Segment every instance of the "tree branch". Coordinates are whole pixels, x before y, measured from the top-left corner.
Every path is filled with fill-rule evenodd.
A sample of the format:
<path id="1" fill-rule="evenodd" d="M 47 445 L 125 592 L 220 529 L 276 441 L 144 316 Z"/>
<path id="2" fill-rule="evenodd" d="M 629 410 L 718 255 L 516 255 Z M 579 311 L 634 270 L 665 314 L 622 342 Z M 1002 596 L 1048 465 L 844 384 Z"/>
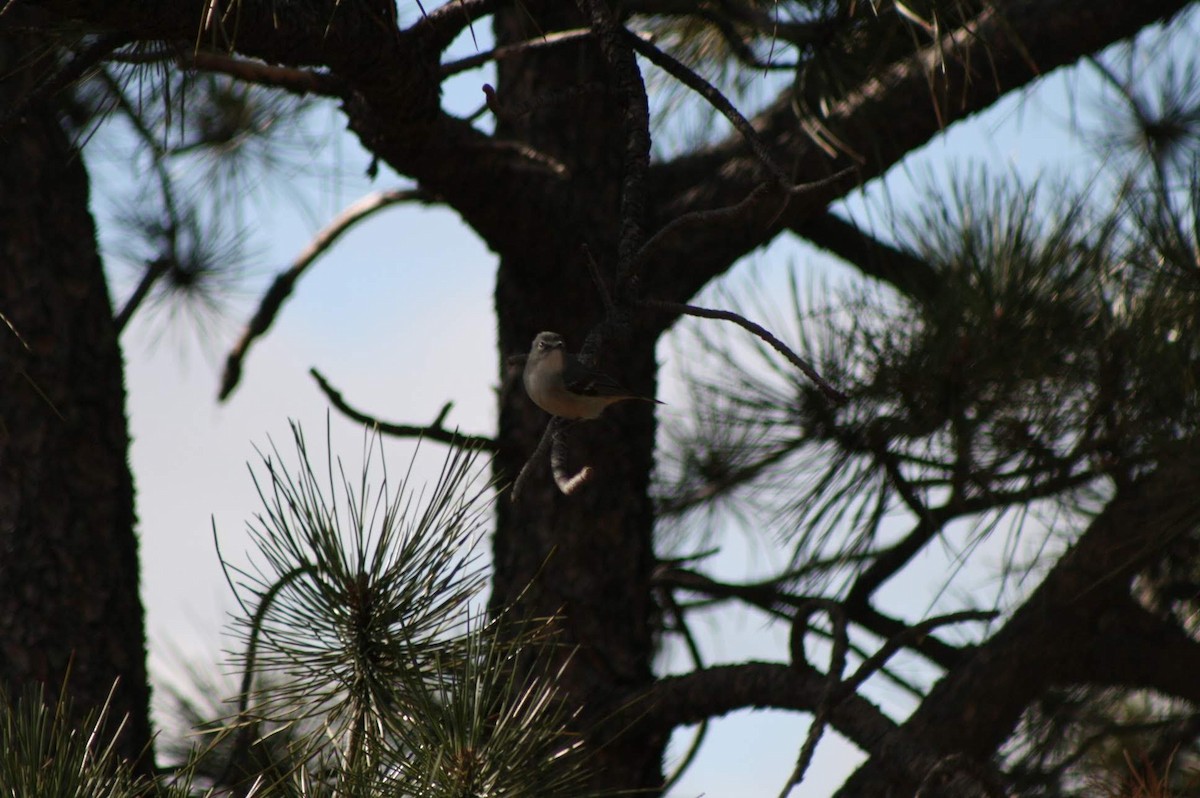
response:
<path id="1" fill-rule="evenodd" d="M 1000 0 L 988 4 L 983 12 L 885 70 L 875 72 L 856 89 L 831 105 L 819 122 L 843 140 L 846 149 L 867 156 L 857 167 L 860 181 L 876 177 L 950 124 L 990 105 L 1000 95 L 1024 85 L 1048 71 L 1129 36 L 1151 22 L 1173 14 L 1189 4 L 1183 0 L 1152 0 L 1138 4 L 1117 3 L 1098 14 L 1092 0 L 1054 0 L 1033 4 L 1017 0 Z M 650 169 L 650 229 L 660 228 L 669 220 L 692 212 L 735 205 L 759 184 L 756 157 L 738 134 L 702 152 L 686 155 Z M 659 250 L 643 289 L 646 294 L 684 301 L 743 255 L 769 240 L 777 230 L 757 224 L 750 214 L 728 214 Z M 769 148 L 795 164 L 795 175 L 822 175 L 836 170 L 847 158 L 831 160 L 819 144 L 798 134 L 791 86 L 751 122 Z M 848 185 L 833 183 L 791 201 L 781 220 L 785 227 L 797 227 L 847 191 Z M 935 114 L 930 106 L 935 98 L 943 98 Z M 991 68 L 986 78 L 980 74 L 980 64 Z M 931 81 L 937 90 L 931 99 Z"/>
<path id="2" fill-rule="evenodd" d="M 930 300 L 936 296 L 938 288 L 938 276 L 927 262 L 872 236 L 854 223 L 846 221 L 831 212 L 823 212 L 792 222 L 792 231 L 857 268 L 865 274 L 893 285 L 901 292 L 918 300 Z"/>
<path id="3" fill-rule="evenodd" d="M 776 586 L 777 580 L 747 584 L 733 584 L 717 581 L 697 571 L 661 564 L 654 574 L 655 583 L 716 598 L 733 598 L 781 619 L 794 620 L 794 612 L 812 603 L 812 598 L 788 593 Z M 914 630 L 923 629 L 922 623 L 912 627 L 867 605 L 860 605 L 844 602 L 840 605 L 846 618 L 886 641 L 893 641 L 918 653 L 941 667 L 948 669 L 963 659 L 964 651 L 924 632 Z M 935 619 L 935 626 L 967 620 L 977 620 L 983 616 L 979 611 L 965 611 L 965 614 L 955 614 Z"/>
<path id="4" fill-rule="evenodd" d="M 496 47 L 476 54 L 441 64 L 440 75 L 444 78 L 449 77 L 483 65 L 493 60 L 498 61 L 510 56 L 532 50 L 556 45 L 595 35 L 590 28 L 577 29 L 547 33 L 537 38 L 514 44 Z"/>
<path id="5" fill-rule="evenodd" d="M 335 98 L 343 96 L 347 89 L 345 82 L 334 75 L 310 70 L 276 66 L 213 52 L 184 49 L 177 55 L 181 66 L 201 71 L 219 73 L 250 83 L 279 88 L 298 95 L 315 95 Z"/>
<path id="6" fill-rule="evenodd" d="M 494 12 L 500 4 L 500 0 L 446 0 L 448 1 L 423 17 L 414 27 L 424 29 L 430 34 L 431 44 L 440 51 L 448 47 L 463 30 L 471 28 L 476 21 Z"/>
<path id="7" fill-rule="evenodd" d="M 546 454 L 550 447 L 552 441 L 559 426 L 563 421 L 560 417 L 552 416 L 544 429 L 538 444 L 526 460 L 512 486 L 510 494 L 510 501 L 514 503 L 519 499 L 524 487 L 538 463 Z"/>
<path id="8" fill-rule="evenodd" d="M 750 662 L 733 665 L 718 666 L 660 679 L 650 687 L 630 695 L 624 706 L 606 725 L 614 735 L 633 727 L 651 733 L 666 734 L 678 726 L 693 724 L 740 709 L 787 709 L 815 713 L 825 692 L 826 680 L 820 673 L 798 671 L 788 665 L 762 662 Z M 943 760 L 919 738 L 908 735 L 871 703 L 854 692 L 829 709 L 829 722 L 832 727 L 867 753 L 896 780 L 918 783 Z"/>
<path id="9" fill-rule="evenodd" d="M 382 421 L 350 406 L 339 391 L 333 387 L 317 369 L 312 368 L 309 372 L 332 405 L 350 419 L 377 429 L 382 433 L 397 437 L 418 437 L 437 441 L 455 446 L 463 446 L 488 451 L 495 451 L 498 447 L 496 441 L 489 437 L 463 434 L 455 430 L 447 430 L 442 425 L 452 406 L 453 402 L 447 402 L 431 424 L 424 426 L 403 425 Z"/>
<path id="10" fill-rule="evenodd" d="M 1128 602 L 1132 577 L 1180 536 L 1194 532 L 1200 524 L 1200 460 L 1193 441 L 1182 441 L 1176 454 L 1165 458 L 1157 470 L 1118 492 L 1008 622 L 946 675 L 904 725 L 907 731 L 945 754 L 960 753 L 977 760 L 989 758 L 1008 737 L 1026 707 L 1049 687 L 1109 681 L 1117 671 L 1124 671 L 1133 681 L 1168 683 L 1195 693 L 1195 684 L 1182 688 L 1179 680 L 1136 670 L 1143 648 L 1130 646 L 1128 612 L 1106 621 L 1107 609 Z M 896 786 L 884 769 L 868 761 L 843 787 L 839 795 L 879 795 Z M 1188 652 L 1183 666 L 1190 666 L 1196 654 Z M 1106 635 L 1109 623 L 1118 635 Z"/>
<path id="11" fill-rule="evenodd" d="M 775 336 L 763 327 L 731 311 L 708 309 L 666 301 L 650 299 L 641 301 L 644 306 L 673 313 L 734 322 L 761 339 L 782 355 L 811 380 L 830 401 L 839 404 L 846 402 L 847 397 L 822 378 L 813 366 L 794 352 Z"/>
<path id="12" fill-rule="evenodd" d="M 429 203 L 435 198 L 421 189 L 379 192 L 366 196 L 345 209 L 323 229 L 317 235 L 287 270 L 279 273 L 261 300 L 258 309 L 227 357 L 219 394 L 220 401 L 227 399 L 239 382 L 244 361 L 253 342 L 268 330 L 299 279 L 308 268 L 342 236 L 358 223 L 383 209 L 399 203 L 413 201 Z"/>
<path id="13" fill-rule="evenodd" d="M 730 122 L 760 162 L 773 177 L 780 188 L 790 192 L 793 187 L 793 179 L 775 160 L 764 141 L 760 138 L 751 124 L 717 88 L 672 56 L 626 30 L 622 29 L 622 37 L 635 51 L 701 96 Z"/>

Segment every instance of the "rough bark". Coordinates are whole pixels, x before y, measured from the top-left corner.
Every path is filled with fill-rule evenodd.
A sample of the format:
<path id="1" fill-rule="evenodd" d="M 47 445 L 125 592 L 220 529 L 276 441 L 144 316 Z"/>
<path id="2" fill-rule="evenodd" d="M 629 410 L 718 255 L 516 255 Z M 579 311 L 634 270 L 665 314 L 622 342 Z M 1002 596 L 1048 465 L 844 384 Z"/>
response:
<path id="1" fill-rule="evenodd" d="M 613 700 L 652 681 L 653 632 L 659 616 L 650 592 L 652 511 L 648 495 L 655 426 L 650 406 L 632 403 L 610 409 L 599 421 L 580 423 L 569 429 L 569 455 L 574 466 L 591 465 L 597 477 L 573 496 L 561 495 L 551 477 L 548 462 L 539 463 L 515 504 L 504 494 L 499 503 L 492 606 L 541 617 L 557 616 L 564 653 L 577 647 L 562 685 L 585 707 L 584 726 L 614 711 Z M 604 318 L 601 296 L 588 271 L 582 245 L 588 244 L 610 278 L 615 264 L 624 141 L 621 103 L 609 87 L 606 62 L 594 40 L 510 59 L 499 68 L 498 100 L 519 112 L 502 121 L 498 132 L 564 162 L 574 190 L 555 199 L 566 204 L 554 218 L 539 216 L 524 220 L 528 236 L 520 247 L 501 249 L 496 289 L 496 309 L 501 353 L 526 352 L 535 334 L 543 329 L 563 333 L 570 349 L 582 348 L 588 331 Z M 662 783 L 662 757 L 667 735 L 654 731 L 621 735 L 597 752 L 600 788 L 654 790 Z M 504 482 L 513 480 L 535 448 L 549 417 L 530 403 L 518 381 L 509 377 L 502 385 L 496 473 Z M 638 339 L 638 329 L 610 327 L 604 342 L 602 367 L 642 393 L 654 393 L 654 335 Z M 497 44 L 525 39 L 541 30 L 580 26 L 581 19 L 562 2 L 498 13 L 495 21 Z M 587 227 L 557 228 L 555 218 L 587 219 Z"/>
<path id="2" fill-rule="evenodd" d="M 112 689 L 111 718 L 128 718 L 117 749 L 147 771 L 153 764 L 148 707 L 149 699 L 131 476 L 127 461 L 128 437 L 124 406 L 123 366 L 88 203 L 89 189 L 85 167 L 51 109 L 35 104 L 5 134 L 0 151 L 0 307 L 8 324 L 0 324 L 0 685 L 12 695 L 31 683 L 41 683 L 52 701 L 64 683 L 78 714 L 102 706 Z M 32 76 L 18 67 L 29 52 L 30 40 L 6 35 L 0 37 L 0 106 L 8 108 L 31 87 Z"/>

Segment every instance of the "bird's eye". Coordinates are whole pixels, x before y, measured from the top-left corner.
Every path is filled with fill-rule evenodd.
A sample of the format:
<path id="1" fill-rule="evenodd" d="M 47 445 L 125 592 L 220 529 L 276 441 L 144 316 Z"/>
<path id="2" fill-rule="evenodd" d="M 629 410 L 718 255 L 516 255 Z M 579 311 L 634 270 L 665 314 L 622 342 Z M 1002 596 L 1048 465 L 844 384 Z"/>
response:
<path id="1" fill-rule="evenodd" d="M 538 348 L 544 350 L 547 346 L 545 342 L 539 342 L 538 344 Z"/>

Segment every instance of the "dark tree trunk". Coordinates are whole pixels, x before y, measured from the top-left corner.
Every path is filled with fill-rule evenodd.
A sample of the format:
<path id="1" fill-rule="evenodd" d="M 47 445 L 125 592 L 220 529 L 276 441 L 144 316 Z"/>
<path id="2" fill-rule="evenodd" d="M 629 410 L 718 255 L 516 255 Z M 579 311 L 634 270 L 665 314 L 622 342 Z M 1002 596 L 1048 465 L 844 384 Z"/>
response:
<path id="1" fill-rule="evenodd" d="M 52 701 L 65 683 L 79 714 L 102 705 L 118 679 L 110 707 L 113 719 L 128 718 L 117 750 L 147 771 L 152 765 L 144 636 L 124 402 L 123 366 L 88 202 L 89 189 L 84 165 L 52 110 L 34 106 L 4 132 L 0 150 L 0 309 L 8 323 L 0 326 L 0 686 L 14 694 L 30 683 L 42 683 Z M 0 108 L 10 109 L 35 81 L 19 68 L 29 59 L 30 42 L 0 35 Z"/>
<path id="2" fill-rule="evenodd" d="M 653 514 L 648 492 L 656 421 L 648 404 L 630 403 L 610 408 L 600 420 L 575 424 L 568 432 L 572 470 L 590 464 L 596 477 L 571 496 L 563 496 L 554 485 L 547 459 L 539 463 L 515 504 L 506 491 L 500 499 L 495 545 L 494 610 L 519 604 L 518 613 L 542 617 L 556 616 L 564 653 L 575 649 L 562 685 L 572 705 L 582 706 L 584 728 L 613 711 L 620 696 L 651 683 L 658 613 L 650 592 Z M 499 65 L 500 134 L 529 145 L 568 169 L 571 190 L 554 196 L 571 204 L 549 217 L 578 219 L 580 224 L 570 229 L 548 229 L 545 218 L 528 218 L 521 251 L 501 251 L 495 299 L 501 353 L 526 352 L 536 332 L 549 329 L 563 334 L 570 350 L 582 349 L 588 332 L 605 319 L 603 303 L 587 267 L 583 244 L 588 246 L 610 279 L 618 242 L 620 190 L 625 139 L 620 99 L 613 94 L 605 60 L 595 41 L 533 51 Z M 657 791 L 661 786 L 665 737 L 628 734 L 608 741 L 596 752 L 597 788 Z M 536 446 L 549 417 L 530 402 L 515 374 L 507 374 L 501 384 L 497 473 L 502 480 L 513 481 Z M 639 392 L 653 393 L 656 375 L 655 334 L 634 322 L 604 326 L 599 365 Z M 585 26 L 568 3 L 558 1 L 540 6 L 526 4 L 496 14 L 496 44 L 529 39 L 541 32 Z"/>

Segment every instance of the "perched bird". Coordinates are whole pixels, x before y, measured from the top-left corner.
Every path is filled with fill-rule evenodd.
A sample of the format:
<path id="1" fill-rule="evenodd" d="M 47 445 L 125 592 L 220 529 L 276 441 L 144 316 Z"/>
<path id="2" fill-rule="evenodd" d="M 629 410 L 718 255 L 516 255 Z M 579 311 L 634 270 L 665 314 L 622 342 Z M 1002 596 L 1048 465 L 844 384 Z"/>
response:
<path id="1" fill-rule="evenodd" d="M 580 362 L 577 357 L 566 352 L 562 336 L 552 332 L 540 332 L 534 340 L 522 374 L 526 391 L 533 402 L 548 413 L 567 419 L 596 419 L 612 403 L 633 399 L 662 404 L 654 399 L 637 395 L 622 386 L 606 374 L 591 370 Z"/>

